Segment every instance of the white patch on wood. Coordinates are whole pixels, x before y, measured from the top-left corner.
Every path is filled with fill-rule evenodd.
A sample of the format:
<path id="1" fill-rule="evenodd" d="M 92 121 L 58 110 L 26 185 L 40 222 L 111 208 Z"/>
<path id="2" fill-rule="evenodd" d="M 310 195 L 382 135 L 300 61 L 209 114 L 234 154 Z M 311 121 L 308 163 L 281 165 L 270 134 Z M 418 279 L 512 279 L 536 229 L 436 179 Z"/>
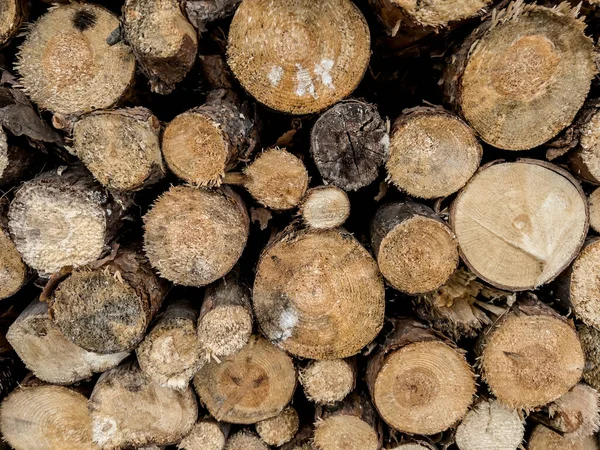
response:
<path id="1" fill-rule="evenodd" d="M 333 90 L 334 88 L 331 75 L 331 70 L 333 67 L 334 63 L 333 59 L 323 58 L 320 63 L 316 64 L 315 67 L 314 72 L 316 75 L 321 77 L 321 80 L 324 85 Z"/>
<path id="2" fill-rule="evenodd" d="M 272 86 L 274 87 L 278 86 L 283 75 L 284 69 L 280 66 L 276 66 L 276 65 L 271 68 L 271 69 L 268 75 L 268 77 L 270 81 Z"/>
<path id="3" fill-rule="evenodd" d="M 390 143 L 390 139 L 389 134 L 386 133 L 382 138 L 380 141 L 380 144 L 384 147 L 386 151 L 389 149 Z"/>
<path id="4" fill-rule="evenodd" d="M 298 321 L 298 316 L 295 310 L 291 309 L 285 309 L 281 314 L 279 320 L 279 326 L 281 330 L 281 334 L 280 339 L 285 340 L 291 337 L 293 330 L 296 325 Z"/>
<path id="5" fill-rule="evenodd" d="M 297 71 L 296 78 L 297 82 L 296 93 L 297 96 L 301 97 L 308 93 L 311 96 L 316 99 L 317 97 L 315 93 L 315 90 L 311 75 L 302 65 L 296 64 Z"/>
<path id="6" fill-rule="evenodd" d="M 112 438 L 117 431 L 117 424 L 115 420 L 111 418 L 94 418 L 92 421 L 92 440 L 96 443 L 101 447 L 104 447 Z"/>

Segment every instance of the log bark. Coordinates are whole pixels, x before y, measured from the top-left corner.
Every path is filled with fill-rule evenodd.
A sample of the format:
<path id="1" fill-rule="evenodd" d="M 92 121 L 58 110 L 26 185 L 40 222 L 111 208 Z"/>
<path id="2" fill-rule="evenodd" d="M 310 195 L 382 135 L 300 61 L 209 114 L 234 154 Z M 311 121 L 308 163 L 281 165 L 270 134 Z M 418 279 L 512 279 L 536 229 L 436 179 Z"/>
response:
<path id="1" fill-rule="evenodd" d="M 455 438 L 457 446 L 462 450 L 473 450 L 485 448 L 493 448 L 509 450 L 516 450 L 520 447 L 524 437 L 525 430 L 524 421 L 517 411 L 507 407 L 495 400 L 482 400 L 475 405 L 462 421 L 456 430 Z"/>
<path id="2" fill-rule="evenodd" d="M 149 444 L 164 445 L 175 444 L 190 432 L 198 417 L 198 405 L 191 386 L 182 391 L 169 389 L 152 382 L 139 368 L 136 363 L 126 363 L 103 374 L 96 384 L 89 400 L 89 409 L 92 420 L 93 441 L 103 449 L 115 449 L 144 446 Z"/>
<path id="3" fill-rule="evenodd" d="M 525 298 L 517 303 L 481 337 L 481 364 L 482 376 L 497 399 L 506 405 L 518 409 L 531 410 L 555 400 L 575 386 L 581 377 L 585 362 L 581 344 L 574 328 L 571 323 L 547 306 L 533 298 Z"/>
<path id="4" fill-rule="evenodd" d="M 119 24 L 117 16 L 103 7 L 91 4 L 72 3 L 51 9 L 31 26 L 24 41 L 19 50 L 16 67 L 21 77 L 20 82 L 30 97 L 40 108 L 63 114 L 80 114 L 99 109 L 107 109 L 118 103 L 126 93 L 133 81 L 135 69 L 135 58 L 124 43 L 109 46 L 105 40 Z"/>
<path id="5" fill-rule="evenodd" d="M 2 9 L 0 12 L 0 47 L 6 46 L 11 39 L 16 35 L 22 25 L 27 19 L 30 7 L 28 2 L 25 0 L 9 0 L 4 4 Z"/>
<path id="6" fill-rule="evenodd" d="M 0 186 L 4 187 L 17 184 L 27 178 L 32 172 L 36 165 L 36 155 L 32 150 L 19 146 L 10 144 L 7 139 L 7 135 L 0 126 Z"/>
<path id="7" fill-rule="evenodd" d="M 163 95 L 171 93 L 174 89 L 176 84 L 183 80 L 196 61 L 198 42 L 196 31 L 188 21 L 182 12 L 179 2 L 175 0 L 127 0 L 123 6 L 123 28 L 125 39 L 131 47 L 142 71 L 148 79 L 152 91 Z"/>
<path id="8" fill-rule="evenodd" d="M 359 84 L 367 68 L 370 55 L 370 34 L 365 18 L 356 6 L 348 0 L 334 0 L 326 2 L 316 2 L 305 0 L 292 3 L 282 0 L 274 1 L 262 0 L 242 3 L 236 12 L 230 27 L 227 52 L 229 65 L 242 86 L 260 102 L 277 111 L 294 114 L 305 114 L 318 112 L 325 109 L 351 94 Z"/>
<path id="9" fill-rule="evenodd" d="M 386 280 L 396 289 L 409 294 L 418 294 L 435 290 L 448 281 L 458 266 L 459 258 L 458 245 L 450 228 L 427 206 L 410 201 L 388 203 L 379 208 L 370 225 L 371 245 L 381 271 Z"/>
<path id="10" fill-rule="evenodd" d="M 239 281 L 239 276 L 234 268 L 227 276 L 207 287 L 205 293 L 198 321 L 198 338 L 200 350 L 205 360 L 209 360 L 213 357 L 219 358 L 233 355 L 246 346 L 252 334 L 253 326 L 253 315 L 250 300 L 250 290 Z"/>
<path id="11" fill-rule="evenodd" d="M 27 367 L 39 379 L 52 384 L 69 385 L 81 381 L 90 377 L 95 373 L 103 372 L 116 366 L 128 356 L 127 352 L 104 355 L 87 351 L 73 343 L 62 334 L 52 322 L 48 313 L 48 303 L 35 299 L 19 316 L 10 327 L 6 335 L 7 340 Z"/>
<path id="12" fill-rule="evenodd" d="M 201 420 L 196 423 L 190 432 L 178 445 L 178 450 L 224 450 L 230 429 L 230 424 L 220 423 L 209 417 Z"/>
<path id="13" fill-rule="evenodd" d="M 375 406 L 381 417 L 389 426 L 404 433 L 430 435 L 442 432 L 456 425 L 467 413 L 475 393 L 474 374 L 463 353 L 423 324 L 410 319 L 393 320 L 394 329 L 374 356 L 369 360 L 365 379 Z"/>
<path id="14" fill-rule="evenodd" d="M 550 282 L 570 264 L 580 250 L 588 230 L 588 214 L 587 201 L 579 184 L 570 174 L 557 166 L 537 160 L 519 160 L 512 163 L 498 163 L 484 167 L 474 176 L 456 198 L 450 209 L 450 223 L 457 237 L 463 262 L 481 279 L 500 289 L 514 291 L 529 290 Z M 560 203 L 553 201 L 560 198 Z"/>
<path id="15" fill-rule="evenodd" d="M 588 437 L 582 440 L 572 440 L 567 436 L 563 436 L 542 425 L 536 426 L 528 440 L 529 443 L 528 450 L 598 450 L 599 448 L 595 437 Z"/>
<path id="16" fill-rule="evenodd" d="M 309 189 L 306 193 L 299 208 L 300 214 L 306 226 L 313 229 L 327 229 L 336 228 L 343 225 L 350 215 L 350 201 L 347 194 L 341 189 L 334 186 L 320 186 L 318 187 Z"/>
<path id="17" fill-rule="evenodd" d="M 66 266 L 79 267 L 92 262 L 99 258 L 116 235 L 131 203 L 131 199 L 107 191 L 93 179 L 89 172 L 78 164 L 46 172 L 22 185 L 16 193 L 9 210 L 9 229 L 17 249 L 21 254 L 25 262 L 42 276 L 46 277 Z"/>
<path id="18" fill-rule="evenodd" d="M 299 205 L 308 188 L 309 177 L 304 163 L 291 153 L 277 147 L 273 147 L 258 155 L 255 160 L 240 173 L 232 172 L 225 174 L 223 182 L 227 184 L 242 184 L 258 202 L 268 208 L 275 210 L 285 210 L 293 208 Z"/>
<path id="19" fill-rule="evenodd" d="M 51 316 L 54 323 L 64 335 L 79 346 L 89 351 L 106 354 L 133 350 L 142 340 L 151 321 L 157 312 L 168 289 L 168 285 L 156 276 L 145 258 L 133 249 L 123 249 L 108 257 L 89 266 L 74 270 L 65 280 L 61 281 L 51 295 Z"/>
<path id="20" fill-rule="evenodd" d="M 299 427 L 299 417 L 297 412 L 293 407 L 288 406 L 277 416 L 258 422 L 255 426 L 256 431 L 264 443 L 271 446 L 279 447 L 291 441 L 298 431 Z"/>
<path id="21" fill-rule="evenodd" d="M 28 387 L 22 387 L 14 391 L 4 400 L 0 409 L 0 430 L 4 439 L 16 450 L 70 450 L 74 449 L 87 450 L 96 450 L 97 446 L 92 441 L 92 422 L 87 407 L 87 399 L 81 394 L 67 387 L 50 385 L 39 385 Z"/>
<path id="22" fill-rule="evenodd" d="M 264 335 L 293 355 L 313 359 L 331 359 L 348 357 L 356 354 L 374 339 L 381 329 L 384 317 L 384 286 L 375 262 L 369 254 L 353 236 L 342 230 L 326 230 L 318 232 L 298 231 L 292 228 L 285 231 L 264 249 L 257 267 L 253 293 L 253 304 L 257 321 Z"/>
<path id="23" fill-rule="evenodd" d="M 182 390 L 188 386 L 195 373 L 199 370 L 203 362 L 200 356 L 200 346 L 196 334 L 196 323 L 198 311 L 192 302 L 187 300 L 178 300 L 168 306 L 164 313 L 159 316 L 151 330 L 147 334 L 136 350 L 137 359 L 142 371 L 154 381 L 162 386 Z"/>
<path id="24" fill-rule="evenodd" d="M 353 391 L 356 385 L 357 373 L 357 364 L 354 358 L 348 359 L 339 359 L 315 361 L 310 361 L 306 366 L 299 370 L 299 380 L 304 389 L 305 396 L 311 401 L 320 404 L 332 404 L 341 401 L 349 394 Z"/>
<path id="25" fill-rule="evenodd" d="M 310 150 L 316 165 L 324 181 L 347 191 L 354 191 L 369 185 L 378 177 L 380 168 L 387 159 L 390 141 L 388 126 L 386 122 L 380 115 L 375 105 L 359 100 L 352 99 L 340 102 L 322 114 L 315 123 L 311 132 L 311 143 Z"/>
<path id="26" fill-rule="evenodd" d="M 291 441 L 285 444 L 281 448 L 281 450 L 314 450 L 313 444 L 314 430 L 313 425 L 304 424 L 292 439 Z"/>
<path id="27" fill-rule="evenodd" d="M 445 79 L 447 100 L 457 108 L 480 137 L 490 145 L 507 150 L 528 150 L 549 141 L 572 122 L 584 102 L 590 88 L 590 83 L 597 70 L 594 61 L 593 42 L 584 33 L 585 24 L 567 2 L 553 8 L 518 3 L 494 14 L 468 37 L 449 62 Z"/>
<path id="28" fill-rule="evenodd" d="M 261 440 L 256 434 L 251 431 L 245 430 L 241 430 L 229 437 L 225 450 L 269 450 L 268 446 L 263 442 Z"/>
<path id="29" fill-rule="evenodd" d="M 446 197 L 454 193 L 464 186 L 478 168 L 482 157 L 482 148 L 472 130 L 460 119 L 441 108 L 435 107 L 418 107 L 405 112 L 395 121 L 390 139 L 389 157 L 386 162 L 388 180 L 400 189 L 415 197 L 427 199 Z"/>
<path id="30" fill-rule="evenodd" d="M 380 450 L 382 443 L 382 429 L 376 411 L 370 403 L 367 395 L 354 393 L 341 402 L 329 407 L 317 407 L 315 414 L 316 422 L 313 441 L 314 446 L 321 450 L 336 450 L 340 449 L 351 450 Z"/>
<path id="31" fill-rule="evenodd" d="M 73 125 L 73 140 L 72 151 L 103 186 L 120 191 L 134 191 L 143 189 L 161 180 L 166 174 L 162 158 L 159 138 L 160 123 L 150 110 L 140 107 L 97 112 L 87 115 Z"/>
<path id="32" fill-rule="evenodd" d="M 206 31 L 206 26 L 211 23 L 222 19 L 232 15 L 239 4 L 242 0 L 185 0 L 184 5 L 186 14 L 189 20 L 199 33 Z"/>
<path id="33" fill-rule="evenodd" d="M 232 269 L 244 250 L 249 232 L 249 217 L 245 206 L 241 199 L 229 188 L 210 191 L 189 186 L 175 186 L 157 199 L 153 207 L 144 217 L 145 230 L 144 239 L 145 252 L 153 267 L 165 278 L 177 284 L 188 286 L 205 286 L 224 276 Z"/>
<path id="34" fill-rule="evenodd" d="M 238 424 L 252 424 L 276 416 L 281 413 L 291 399 L 296 385 L 296 373 L 292 359 L 283 351 L 259 336 L 253 336 L 247 346 L 235 355 L 224 358 L 221 363 L 212 360 L 202 367 L 194 379 L 194 386 L 202 402 L 214 418 L 220 421 Z"/>
<path id="35" fill-rule="evenodd" d="M 219 89 L 210 93 L 205 104 L 180 114 L 166 127 L 163 139 L 163 153 L 167 164 L 172 172 L 189 183 L 201 186 L 217 186 L 221 184 L 225 172 L 234 169 L 240 161 L 246 161 L 258 144 L 257 120 L 251 106 L 246 102 L 242 103 L 231 90 Z"/>

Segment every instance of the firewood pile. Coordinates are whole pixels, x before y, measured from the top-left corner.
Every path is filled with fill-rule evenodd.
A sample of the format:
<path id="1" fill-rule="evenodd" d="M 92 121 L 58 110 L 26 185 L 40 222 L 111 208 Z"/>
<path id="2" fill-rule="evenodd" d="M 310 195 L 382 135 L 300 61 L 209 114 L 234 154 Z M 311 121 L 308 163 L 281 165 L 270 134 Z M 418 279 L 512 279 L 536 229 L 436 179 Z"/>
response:
<path id="1" fill-rule="evenodd" d="M 0 13 L 0 449 L 27 450 L 600 450 L 600 186 L 600 92 L 599 73 L 600 1 L 500 0 L 101 0 L 97 1 L 1 0 Z"/>

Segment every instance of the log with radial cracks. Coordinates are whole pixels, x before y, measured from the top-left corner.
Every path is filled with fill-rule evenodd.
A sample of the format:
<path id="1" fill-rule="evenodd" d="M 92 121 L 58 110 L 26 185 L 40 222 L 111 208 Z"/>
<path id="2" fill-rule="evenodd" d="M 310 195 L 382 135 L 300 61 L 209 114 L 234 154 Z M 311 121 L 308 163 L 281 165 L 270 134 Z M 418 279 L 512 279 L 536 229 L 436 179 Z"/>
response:
<path id="1" fill-rule="evenodd" d="M 340 102 L 322 114 L 312 127 L 310 150 L 318 170 L 324 181 L 347 191 L 354 191 L 366 186 L 373 182 L 379 174 L 379 170 L 387 158 L 390 140 L 386 121 L 382 119 L 375 105 L 358 100 L 352 99 Z"/>
<path id="2" fill-rule="evenodd" d="M 365 394 L 354 393 L 343 401 L 334 405 L 325 407 L 319 406 L 315 413 L 316 422 L 313 441 L 313 445 L 320 450 L 377 450 L 381 447 L 382 433 L 380 422 L 376 412 Z"/>
<path id="3" fill-rule="evenodd" d="M 192 25 L 197 28 L 200 33 L 206 31 L 206 26 L 214 21 L 222 19 L 234 13 L 241 0 L 213 0 L 208 2 L 205 0 L 185 0 L 184 6 L 187 17 Z"/>
<path id="4" fill-rule="evenodd" d="M 198 45 L 196 31 L 183 14 L 177 0 L 126 0 L 122 10 L 124 35 L 126 40 L 131 47 L 142 71 L 149 80 L 152 91 L 161 94 L 169 94 L 186 75 L 193 65 L 196 59 Z"/>
<path id="5" fill-rule="evenodd" d="M 246 430 L 242 430 L 230 436 L 228 440 L 226 445 L 225 450 L 269 450 L 266 444 L 254 433 L 250 431 Z"/>
<path id="6" fill-rule="evenodd" d="M 523 441 L 525 430 L 524 422 L 518 411 L 503 405 L 495 400 L 482 400 L 468 413 L 457 428 L 455 436 L 456 443 L 460 450 L 500 449 L 507 450 L 517 450 Z"/>
<path id="7" fill-rule="evenodd" d="M 162 143 L 165 160 L 171 171 L 180 178 L 194 185 L 207 186 L 219 185 L 226 171 L 233 169 L 240 160 L 246 160 L 256 147 L 258 138 L 256 119 L 252 110 L 247 103 L 240 103 L 236 97 L 225 90 L 216 90 L 209 95 L 205 104 L 180 114 L 169 123 L 164 132 Z"/>
<path id="8" fill-rule="evenodd" d="M 347 194 L 341 189 L 334 186 L 320 186 L 308 190 L 300 206 L 299 211 L 303 221 L 309 228 L 316 229 L 329 229 L 341 226 L 348 218 L 350 214 L 350 202 Z"/>
<path id="9" fill-rule="evenodd" d="M 218 358 L 235 354 L 243 348 L 248 342 L 252 333 L 253 325 L 253 315 L 250 300 L 250 290 L 238 280 L 238 276 L 235 269 L 226 276 L 206 288 L 204 298 L 200 312 L 197 329 L 199 348 L 203 358 L 209 359 L 213 356 Z"/>
<path id="10" fill-rule="evenodd" d="M 279 447 L 292 440 L 292 439 L 298 431 L 299 425 L 299 417 L 297 411 L 292 407 L 288 405 L 280 414 L 276 416 L 259 422 L 255 424 L 256 431 L 262 440 L 267 444 L 272 446 Z"/>
<path id="11" fill-rule="evenodd" d="M 178 450 L 224 450 L 227 438 L 229 434 L 230 428 L 230 424 L 221 423 L 217 422 L 213 419 L 207 418 L 198 421 L 193 427 L 191 431 L 178 445 Z"/>
<path id="12" fill-rule="evenodd" d="M 591 436 L 581 439 L 570 439 L 569 436 L 563 436 L 542 425 L 536 425 L 528 440 L 528 450 L 598 450 L 600 447 L 599 447 L 595 437 Z"/>
<path id="13" fill-rule="evenodd" d="M 450 278 L 456 269 L 459 261 L 458 245 L 450 228 L 427 206 L 410 201 L 400 201 L 386 204 L 379 208 L 370 224 L 371 244 L 382 274 L 393 287 L 405 293 L 414 294 L 424 293 L 438 288 Z"/>
<path id="14" fill-rule="evenodd" d="M 330 404 L 338 402 L 344 399 L 349 393 L 353 391 L 356 385 L 357 371 L 356 360 L 352 358 L 350 359 L 336 359 L 315 361 L 311 361 L 303 368 L 299 370 L 299 380 L 304 389 L 305 396 L 310 400 L 318 404 Z"/>
<path id="15" fill-rule="evenodd" d="M 141 189 L 157 182 L 163 178 L 166 173 L 162 160 L 159 136 L 161 123 L 147 108 L 137 107 L 98 112 L 85 116 L 74 124 L 72 151 L 85 165 L 99 182 L 107 188 L 123 191 L 132 191 Z"/>
<path id="16" fill-rule="evenodd" d="M 24 42 L 19 50 L 16 66 L 21 77 L 20 82 L 30 97 L 40 108 L 64 114 L 78 114 L 111 107 L 121 100 L 133 80 L 135 68 L 135 60 L 128 47 L 121 42 L 110 47 L 105 40 L 119 24 L 117 16 L 103 7 L 91 4 L 71 3 L 51 9 L 31 26 Z"/>
<path id="17" fill-rule="evenodd" d="M 257 268 L 253 294 L 253 305 L 257 321 L 264 335 L 292 354 L 301 357 L 316 359 L 344 358 L 356 354 L 376 337 L 383 325 L 385 303 L 384 298 L 384 286 L 376 263 L 364 247 L 349 233 L 340 229 L 315 232 L 288 229 L 266 247 L 262 254 Z"/>
<path id="18" fill-rule="evenodd" d="M 92 425 L 87 406 L 87 399 L 82 395 L 66 387 L 49 385 L 39 385 L 30 387 L 22 387 L 16 390 L 3 401 L 0 410 L 0 430 L 5 440 L 16 450 L 96 450 L 97 446 L 92 441 Z"/>
<path id="19" fill-rule="evenodd" d="M 517 303 L 482 336 L 481 351 L 481 363 L 483 378 L 497 399 L 510 407 L 528 410 L 544 405 L 555 400 L 570 390 L 581 377 L 585 362 L 581 344 L 571 323 L 547 306 L 534 299 L 526 298 Z"/>
<path id="20" fill-rule="evenodd" d="M 366 380 L 375 406 L 383 420 L 392 428 L 406 433 L 428 435 L 439 433 L 453 426 L 465 416 L 472 402 L 475 391 L 474 374 L 463 353 L 451 344 L 444 341 L 429 328 L 422 324 L 413 320 L 406 319 L 393 321 L 394 329 L 380 349 L 368 362 Z"/>
<path id="21" fill-rule="evenodd" d="M 229 66 L 244 88 L 259 101 L 271 108 L 285 113 L 302 114 L 319 112 L 351 94 L 362 79 L 370 59 L 370 35 L 366 20 L 357 7 L 350 0 L 331 0 L 316 2 L 309 0 L 255 0 L 242 3 L 236 12 L 230 27 L 227 50 Z"/>
<path id="22" fill-rule="evenodd" d="M 154 381 L 163 386 L 178 389 L 185 389 L 202 364 L 199 342 L 196 336 L 196 322 L 198 311 L 191 301 L 185 300 L 178 300 L 168 306 L 164 313 L 157 319 L 155 324 L 136 350 L 137 359 L 142 371 Z"/>
<path id="23" fill-rule="evenodd" d="M 133 350 L 142 340 L 151 321 L 157 312 L 168 289 L 168 285 L 153 272 L 147 260 L 135 250 L 123 249 L 112 255 L 89 266 L 74 270 L 64 281 L 60 282 L 51 297 L 51 315 L 54 323 L 62 333 L 75 343 L 86 350 L 101 353 L 113 353 Z"/>
<path id="24" fill-rule="evenodd" d="M 584 33 L 585 24 L 565 2 L 553 9 L 534 5 L 528 5 L 521 2 L 495 14 L 471 34 L 455 54 L 448 67 L 446 77 L 446 93 L 450 102 L 454 103 L 479 136 L 490 145 L 507 150 L 527 150 L 542 144 L 554 137 L 572 122 L 585 100 L 596 71 L 593 42 Z"/>
<path id="25" fill-rule="evenodd" d="M 196 399 L 191 386 L 182 391 L 162 387 L 150 380 L 139 368 L 136 363 L 126 363 L 103 374 L 96 384 L 89 400 L 89 409 L 92 419 L 92 434 L 94 442 L 104 449 L 117 449 L 130 447 L 141 447 L 149 444 L 164 445 L 175 444 L 189 433 L 197 419 L 198 407 Z"/>
<path id="26" fill-rule="evenodd" d="M 479 167 L 482 155 L 482 148 L 473 132 L 462 120 L 440 108 L 420 107 L 406 112 L 398 118 L 394 124 L 390 139 L 389 157 L 386 162 L 388 180 L 400 189 L 415 197 L 429 199 L 449 196 L 463 187 Z"/>
<path id="27" fill-rule="evenodd" d="M 30 277 L 29 271 L 15 245 L 9 233 L 7 212 L 8 208 L 8 200 L 5 198 L 0 199 L 0 300 L 7 298 L 17 293 L 26 283 Z"/>
<path id="28" fill-rule="evenodd" d="M 78 267 L 93 262 L 103 254 L 106 245 L 116 236 L 130 203 L 128 198 L 107 192 L 82 166 L 73 165 L 68 168 L 63 167 L 46 172 L 22 185 L 16 193 L 9 210 L 9 228 L 15 244 L 27 264 L 43 276 L 47 276 L 66 266 Z"/>
<path id="29" fill-rule="evenodd" d="M 207 285 L 226 275 L 236 263 L 245 247 L 249 232 L 249 217 L 244 203 L 233 191 L 227 188 L 212 191 L 185 186 L 175 186 L 157 199 L 152 208 L 144 217 L 145 230 L 144 239 L 145 252 L 153 267 L 165 278 L 177 284 L 189 286 L 202 286 Z"/>
<path id="30" fill-rule="evenodd" d="M 12 37 L 14 37 L 27 17 L 30 7 L 29 2 L 22 0 L 9 0 L 2 3 L 0 7 L 0 47 L 5 46 Z"/>
<path id="31" fill-rule="evenodd" d="M 263 152 L 250 164 L 244 170 L 242 174 L 232 172 L 225 175 L 223 183 L 232 184 L 242 184 L 259 203 L 268 208 L 275 210 L 286 210 L 296 207 L 301 201 L 308 187 L 309 177 L 304 163 L 290 152 L 274 147 Z"/>
<path id="32" fill-rule="evenodd" d="M 479 171 L 459 194 L 453 203 L 450 212 L 450 221 L 459 244 L 462 258 L 469 268 L 480 278 L 498 288 L 515 291 L 532 289 L 549 282 L 565 269 L 578 254 L 588 230 L 588 218 L 587 201 L 578 182 L 569 174 L 557 166 L 534 160 L 520 160 L 512 163 L 500 163 L 489 166 Z"/>
<path id="33" fill-rule="evenodd" d="M 127 356 L 127 352 L 111 354 L 100 354 L 87 351 L 76 345 L 64 336 L 52 322 L 48 313 L 48 303 L 34 300 L 21 314 L 10 327 L 6 335 L 7 340 L 27 367 L 39 379 L 52 384 L 63 384 L 68 385 L 91 377 L 94 373 L 103 372 L 116 366 Z"/>
<path id="34" fill-rule="evenodd" d="M 600 331 L 592 327 L 581 325 L 577 329 L 585 357 L 586 363 L 583 373 L 583 380 L 588 384 L 597 390 L 600 390 Z"/>
<path id="35" fill-rule="evenodd" d="M 241 424 L 251 424 L 279 415 L 291 400 L 296 384 L 296 373 L 292 359 L 284 352 L 260 336 L 253 336 L 248 344 L 237 354 L 224 358 L 221 363 L 212 360 L 202 367 L 194 379 L 194 385 L 201 401 L 215 418 L 220 421 Z"/>

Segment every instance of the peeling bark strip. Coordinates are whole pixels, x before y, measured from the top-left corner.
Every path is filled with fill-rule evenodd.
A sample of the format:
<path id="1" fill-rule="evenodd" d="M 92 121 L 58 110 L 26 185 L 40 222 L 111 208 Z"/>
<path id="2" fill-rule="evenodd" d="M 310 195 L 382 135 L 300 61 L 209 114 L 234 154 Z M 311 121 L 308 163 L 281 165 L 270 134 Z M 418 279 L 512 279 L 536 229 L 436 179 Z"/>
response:
<path id="1" fill-rule="evenodd" d="M 352 235 L 342 230 L 325 230 L 320 232 L 298 231 L 291 229 L 281 234 L 263 251 L 257 268 L 253 294 L 253 304 L 257 321 L 264 335 L 292 354 L 301 357 L 316 359 L 328 359 L 349 357 L 358 353 L 360 349 L 372 341 L 381 329 L 384 317 L 384 286 L 375 262 L 369 254 Z"/>
<path id="2" fill-rule="evenodd" d="M 370 184 L 376 179 L 379 173 L 379 169 L 387 159 L 390 141 L 386 123 L 380 116 L 376 106 L 359 100 L 347 100 L 339 103 L 321 115 L 314 125 L 311 134 L 311 153 L 319 171 L 325 182 L 333 184 L 338 187 L 348 191 L 357 190 Z"/>
<path id="3" fill-rule="evenodd" d="M 566 2 L 554 8 L 526 5 L 519 1 L 510 4 L 507 9 L 495 14 L 471 34 L 453 56 L 444 79 L 448 100 L 453 103 L 481 138 L 492 146 L 508 150 L 527 150 L 547 142 L 571 123 L 584 102 L 590 88 L 591 81 L 596 73 L 594 46 L 592 40 L 584 34 L 585 23 Z"/>
<path id="4" fill-rule="evenodd" d="M 160 123 L 150 110 L 140 107 L 91 113 L 74 124 L 72 152 L 82 161 L 98 181 L 105 187 L 121 191 L 133 191 L 142 189 L 161 180 L 166 174 L 162 159 L 159 137 Z"/>
<path id="5" fill-rule="evenodd" d="M 194 64 L 197 54 L 197 33 L 182 13 L 177 0 L 127 0 L 123 7 L 123 22 L 125 38 L 131 46 L 144 74 L 148 77 L 152 91 L 161 94 L 168 94 L 174 89 L 176 84 L 182 80 Z"/>
<path id="6" fill-rule="evenodd" d="M 166 162 L 172 172 L 189 183 L 200 186 L 216 186 L 220 185 L 225 172 L 234 169 L 240 161 L 246 161 L 257 146 L 258 134 L 256 118 L 249 104 L 240 102 L 230 91 L 216 90 L 210 93 L 205 104 L 180 114 L 166 127 L 163 137 L 163 151 Z"/>
<path id="7" fill-rule="evenodd" d="M 457 196 L 450 209 L 450 222 L 459 244 L 462 259 L 478 277 L 500 289 L 516 291 L 532 289 L 550 282 L 570 264 L 581 248 L 588 230 L 588 214 L 587 201 L 579 184 L 570 174 L 557 166 L 537 160 L 519 160 L 513 163 L 500 163 L 486 166 L 475 175 Z"/>
<path id="8" fill-rule="evenodd" d="M 71 3 L 51 9 L 34 23 L 28 32 L 26 41 L 20 46 L 16 67 L 21 77 L 20 82 L 31 99 L 41 108 L 64 114 L 78 114 L 111 107 L 121 99 L 132 82 L 135 69 L 135 59 L 123 42 L 109 47 L 105 39 L 119 24 L 118 17 L 103 7 L 91 4 Z"/>
<path id="9" fill-rule="evenodd" d="M 78 267 L 91 263 L 100 257 L 106 249 L 106 245 L 114 238 L 122 225 L 122 221 L 131 203 L 131 199 L 109 192 L 96 182 L 86 169 L 78 165 L 46 172 L 23 184 L 16 193 L 9 210 L 9 229 L 16 246 L 26 263 L 42 276 L 48 276 L 66 266 Z"/>
<path id="10" fill-rule="evenodd" d="M 404 433 L 430 435 L 442 432 L 453 426 L 465 416 L 473 400 L 475 393 L 475 376 L 461 351 L 445 341 L 426 326 L 413 320 L 393 320 L 394 330 L 387 338 L 377 353 L 371 357 L 367 367 L 366 380 L 373 402 L 383 420 L 393 428 Z"/>
<path id="11" fill-rule="evenodd" d="M 317 2 L 310 0 L 255 0 L 242 3 L 235 13 L 230 29 L 228 43 L 228 62 L 233 72 L 244 88 L 259 101 L 271 108 L 285 113 L 302 114 L 319 112 L 351 94 L 362 79 L 370 58 L 370 34 L 365 18 L 355 5 L 349 0 L 330 0 Z"/>

